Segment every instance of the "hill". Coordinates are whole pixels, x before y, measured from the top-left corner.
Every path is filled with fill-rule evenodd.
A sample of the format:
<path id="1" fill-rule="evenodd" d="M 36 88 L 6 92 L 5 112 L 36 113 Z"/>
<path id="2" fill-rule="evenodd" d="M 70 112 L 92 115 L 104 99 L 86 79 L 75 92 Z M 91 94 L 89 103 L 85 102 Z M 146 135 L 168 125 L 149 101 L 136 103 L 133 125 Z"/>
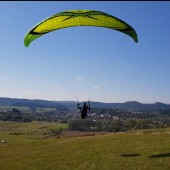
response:
<path id="1" fill-rule="evenodd" d="M 68 107 L 59 102 L 52 101 L 42 100 L 36 100 L 24 99 L 10 98 L 6 98 L 0 97 L 0 106 L 20 106 L 24 107 L 37 108 L 37 107 L 44 108 L 55 108 L 60 111 L 64 111 L 69 109 Z"/>
<path id="2" fill-rule="evenodd" d="M 13 169 L 17 170 L 21 169 L 28 170 L 48 170 L 46 169 L 55 170 L 88 170 L 96 170 L 100 169 L 105 170 L 115 170 L 119 169 L 124 170 L 128 169 L 133 170 L 139 169 L 146 170 L 166 170 L 170 169 L 170 160 L 169 162 L 170 154 L 169 145 L 170 141 L 169 134 L 169 128 L 159 129 L 131 131 L 124 133 L 117 133 L 95 134 L 91 135 L 87 131 L 85 136 L 70 137 L 63 135 L 60 139 L 52 136 L 46 137 L 46 133 L 48 129 L 54 129 L 58 128 L 62 125 L 57 123 L 42 122 L 20 123 L 12 122 L 0 122 L 0 139 L 4 139 L 8 143 L 0 143 L 0 147 L 1 151 L 0 156 L 0 165 L 1 169 L 9 170 Z"/>
<path id="3" fill-rule="evenodd" d="M 61 111 L 65 111 L 66 110 L 75 108 L 76 104 L 75 101 L 55 101 L 41 100 L 33 99 L 35 100 L 25 99 L 10 98 L 0 97 L 0 106 L 21 106 L 33 108 L 37 107 L 46 108 L 56 108 Z M 96 102 L 92 101 L 91 103 L 91 107 L 96 108 L 115 109 L 137 110 L 149 111 L 156 110 L 166 110 L 170 109 L 170 104 L 167 104 L 159 102 L 153 103 L 142 103 L 135 101 L 129 101 L 122 103 L 112 103 Z"/>

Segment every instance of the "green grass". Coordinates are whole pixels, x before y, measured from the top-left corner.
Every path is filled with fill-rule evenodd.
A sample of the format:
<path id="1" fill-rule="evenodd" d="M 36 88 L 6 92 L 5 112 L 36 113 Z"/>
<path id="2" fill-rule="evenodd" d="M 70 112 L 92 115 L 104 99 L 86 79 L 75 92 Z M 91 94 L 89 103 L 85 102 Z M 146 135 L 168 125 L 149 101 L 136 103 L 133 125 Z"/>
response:
<path id="1" fill-rule="evenodd" d="M 55 108 L 36 108 L 37 113 L 38 112 L 41 112 L 54 111 L 57 109 Z"/>
<path id="2" fill-rule="evenodd" d="M 29 107 L 15 106 L 0 106 L 0 111 L 2 111 L 6 112 L 13 109 L 13 108 L 17 109 L 21 111 L 28 111 L 29 109 Z"/>
<path id="3" fill-rule="evenodd" d="M 115 133 L 103 135 L 77 137 L 65 138 L 67 137 L 57 138 L 50 138 L 40 139 L 24 137 L 28 135 L 13 135 L 9 133 L 8 124 L 10 128 L 19 127 L 12 125 L 9 122 L 5 125 L 8 130 L 0 133 L 0 138 L 6 136 L 9 141 L 7 144 L 0 144 L 0 169 L 5 170 L 38 170 L 36 169 L 45 170 L 49 169 L 53 170 L 116 170 L 164 170 L 170 169 L 170 130 L 169 128 L 161 130 L 148 130 L 132 131 L 125 133 Z M 44 130 L 52 127 L 57 128 L 58 125 L 52 124 L 51 127 L 49 122 L 34 122 L 33 123 L 23 124 L 19 125 L 21 130 L 29 132 L 38 130 L 40 127 Z M 0 131 L 4 123 L 0 122 Z"/>
<path id="4" fill-rule="evenodd" d="M 15 106 L 0 106 L 0 111 L 2 111 L 6 112 L 13 109 L 14 108 L 20 110 L 22 112 L 30 112 L 30 108 L 29 107 Z M 57 109 L 55 108 L 43 108 L 37 107 L 36 110 L 36 112 L 41 112 L 54 111 Z"/>
<path id="5" fill-rule="evenodd" d="M 26 123 L 10 122 L 0 122 L 0 138 L 2 141 L 2 138 L 5 139 L 7 138 L 9 141 L 12 140 L 18 136 L 21 138 L 28 138 L 28 140 L 31 139 L 43 139 L 47 137 L 47 136 L 43 134 L 47 133 L 49 130 L 54 129 L 59 129 L 59 128 L 63 129 L 67 129 L 68 125 L 69 124 L 58 123 L 54 122 L 40 121 L 34 121 L 30 123 Z M 8 137 L 11 136 L 11 138 Z M 20 138 L 19 142 L 21 140 Z"/>

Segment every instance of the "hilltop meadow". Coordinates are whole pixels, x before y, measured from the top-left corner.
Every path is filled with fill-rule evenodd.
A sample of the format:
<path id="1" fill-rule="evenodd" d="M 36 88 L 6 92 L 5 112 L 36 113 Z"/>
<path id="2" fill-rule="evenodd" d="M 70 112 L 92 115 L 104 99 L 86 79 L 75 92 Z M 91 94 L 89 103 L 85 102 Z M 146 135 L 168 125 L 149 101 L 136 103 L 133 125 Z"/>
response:
<path id="1" fill-rule="evenodd" d="M 36 169 L 44 170 L 48 169 L 53 170 L 88 170 L 96 170 L 100 169 L 105 170 L 115 170 L 119 169 L 124 170 L 134 169 L 155 170 L 170 169 L 170 128 L 150 129 L 130 130 L 132 131 L 113 133 L 115 132 L 96 133 L 98 132 L 74 132 L 68 130 L 68 124 L 43 121 L 35 121 L 28 123 L 6 122 L 1 121 L 0 124 L 0 141 L 4 140 L 8 143 L 0 143 L 0 169 L 5 170 L 38 170 Z M 58 136 L 53 135 L 50 132 L 58 129 L 62 130 L 62 134 Z"/>

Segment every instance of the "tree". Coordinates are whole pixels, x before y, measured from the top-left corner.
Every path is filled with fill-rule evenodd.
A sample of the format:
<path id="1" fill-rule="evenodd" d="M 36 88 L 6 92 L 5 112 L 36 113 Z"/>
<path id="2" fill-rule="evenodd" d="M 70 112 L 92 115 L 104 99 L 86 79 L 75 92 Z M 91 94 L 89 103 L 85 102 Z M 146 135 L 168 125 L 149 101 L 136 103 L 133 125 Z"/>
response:
<path id="1" fill-rule="evenodd" d="M 145 129 L 149 128 L 149 124 L 147 120 L 145 119 L 140 119 L 142 120 L 138 120 L 136 124 L 136 128 L 139 129 Z"/>
<path id="2" fill-rule="evenodd" d="M 100 120 L 98 121 L 96 121 L 95 125 L 98 131 L 102 131 L 102 121 Z"/>
<path id="3" fill-rule="evenodd" d="M 110 123 L 108 130 L 108 131 L 115 132 L 123 131 L 124 129 L 121 121 L 119 120 L 112 120 Z"/>
<path id="4" fill-rule="evenodd" d="M 81 122 L 78 120 L 76 120 L 72 119 L 68 121 L 69 126 L 67 127 L 71 130 L 81 130 Z"/>
<path id="5" fill-rule="evenodd" d="M 131 129 L 135 127 L 136 125 L 136 121 L 132 119 L 128 119 L 126 120 L 125 120 L 124 124 L 127 129 Z"/>
<path id="6" fill-rule="evenodd" d="M 62 131 L 61 127 L 58 129 L 51 129 L 50 134 L 53 134 L 51 135 L 58 137 L 56 138 L 60 138 L 63 134 L 62 135 Z"/>

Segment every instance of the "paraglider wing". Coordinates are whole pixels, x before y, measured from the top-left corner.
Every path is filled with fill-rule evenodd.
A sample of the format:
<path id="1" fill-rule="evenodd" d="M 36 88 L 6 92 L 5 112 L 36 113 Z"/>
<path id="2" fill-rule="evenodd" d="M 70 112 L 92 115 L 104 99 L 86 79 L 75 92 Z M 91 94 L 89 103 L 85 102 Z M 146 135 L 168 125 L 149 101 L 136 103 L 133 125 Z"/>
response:
<path id="1" fill-rule="evenodd" d="M 119 31 L 130 36 L 132 38 L 133 38 L 136 43 L 138 42 L 138 39 L 136 31 L 129 25 L 123 21 L 115 17 L 105 13 L 99 11 L 85 10 L 69 10 L 71 11 L 67 11 L 56 14 L 46 19 L 32 28 L 25 36 L 24 40 L 24 44 L 27 48 L 33 40 L 34 41 L 37 38 L 43 35 L 56 30 L 69 27 L 82 26 L 90 26 L 103 27 Z"/>

